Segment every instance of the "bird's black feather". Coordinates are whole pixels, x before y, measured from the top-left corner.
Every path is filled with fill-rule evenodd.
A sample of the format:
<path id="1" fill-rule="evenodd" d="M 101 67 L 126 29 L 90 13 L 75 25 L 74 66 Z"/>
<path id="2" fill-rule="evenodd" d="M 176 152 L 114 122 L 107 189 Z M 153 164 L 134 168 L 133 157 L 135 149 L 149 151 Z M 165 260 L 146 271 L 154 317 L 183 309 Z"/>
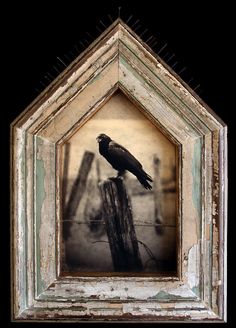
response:
<path id="1" fill-rule="evenodd" d="M 99 151 L 102 156 L 111 164 L 114 169 L 121 173 L 127 170 L 136 176 L 140 183 L 147 189 L 152 189 L 152 187 L 148 181 L 153 182 L 152 177 L 143 170 L 142 165 L 126 148 L 113 141 L 110 137 L 104 134 L 100 134 L 97 138 L 99 145 Z"/>

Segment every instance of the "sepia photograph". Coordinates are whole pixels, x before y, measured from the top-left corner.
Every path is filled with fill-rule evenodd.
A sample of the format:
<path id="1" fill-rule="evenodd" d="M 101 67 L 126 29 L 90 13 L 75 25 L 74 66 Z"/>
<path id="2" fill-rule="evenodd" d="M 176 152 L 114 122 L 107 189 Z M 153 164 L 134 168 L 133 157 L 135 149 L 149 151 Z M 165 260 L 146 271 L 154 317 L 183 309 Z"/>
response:
<path id="1" fill-rule="evenodd" d="M 177 189 L 177 146 L 165 136 L 158 127 L 149 120 L 136 105 L 131 102 L 121 91 L 117 91 L 100 109 L 61 146 L 62 159 L 60 176 L 62 225 L 61 272 L 94 273 L 166 273 L 175 275 L 177 271 Z"/>

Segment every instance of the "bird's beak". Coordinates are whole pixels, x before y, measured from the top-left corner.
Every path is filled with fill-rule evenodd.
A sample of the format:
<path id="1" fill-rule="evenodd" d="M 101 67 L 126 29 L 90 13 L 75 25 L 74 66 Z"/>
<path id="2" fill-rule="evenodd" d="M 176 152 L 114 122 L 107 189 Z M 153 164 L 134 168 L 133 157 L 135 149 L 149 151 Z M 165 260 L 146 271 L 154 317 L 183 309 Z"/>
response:
<path id="1" fill-rule="evenodd" d="M 98 136 L 96 139 L 98 143 L 101 141 L 101 137 Z"/>

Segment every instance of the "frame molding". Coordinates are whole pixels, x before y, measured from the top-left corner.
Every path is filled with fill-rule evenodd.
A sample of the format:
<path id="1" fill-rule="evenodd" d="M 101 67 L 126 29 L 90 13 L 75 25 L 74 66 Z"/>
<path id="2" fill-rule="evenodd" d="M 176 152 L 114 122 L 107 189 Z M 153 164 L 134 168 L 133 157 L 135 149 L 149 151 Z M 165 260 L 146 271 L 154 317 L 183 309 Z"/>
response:
<path id="1" fill-rule="evenodd" d="M 227 127 L 177 75 L 131 30 L 122 22 L 119 18 L 47 88 L 11 125 L 12 205 L 11 221 L 12 227 L 12 320 L 19 321 L 61 320 L 66 321 L 136 321 L 226 321 L 226 257 L 227 215 Z M 60 193 L 58 169 L 61 155 L 61 146 L 73 133 L 96 113 L 118 88 L 155 124 L 176 144 L 179 150 L 180 165 L 179 184 L 180 191 L 179 222 L 180 245 L 179 254 L 179 277 L 88 277 L 60 276 L 60 244 L 61 240 Z"/>

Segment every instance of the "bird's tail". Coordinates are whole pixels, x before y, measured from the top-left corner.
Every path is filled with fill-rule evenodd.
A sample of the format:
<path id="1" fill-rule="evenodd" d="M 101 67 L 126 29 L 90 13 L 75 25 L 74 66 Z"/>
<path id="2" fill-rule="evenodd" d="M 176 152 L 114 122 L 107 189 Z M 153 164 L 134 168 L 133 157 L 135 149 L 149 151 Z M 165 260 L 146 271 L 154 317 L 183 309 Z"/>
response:
<path id="1" fill-rule="evenodd" d="M 150 175 L 148 175 L 143 169 L 142 171 L 138 176 L 137 174 L 137 178 L 139 181 L 144 187 L 145 188 L 151 190 L 152 188 L 151 184 L 147 181 L 153 182 L 153 181 Z"/>

